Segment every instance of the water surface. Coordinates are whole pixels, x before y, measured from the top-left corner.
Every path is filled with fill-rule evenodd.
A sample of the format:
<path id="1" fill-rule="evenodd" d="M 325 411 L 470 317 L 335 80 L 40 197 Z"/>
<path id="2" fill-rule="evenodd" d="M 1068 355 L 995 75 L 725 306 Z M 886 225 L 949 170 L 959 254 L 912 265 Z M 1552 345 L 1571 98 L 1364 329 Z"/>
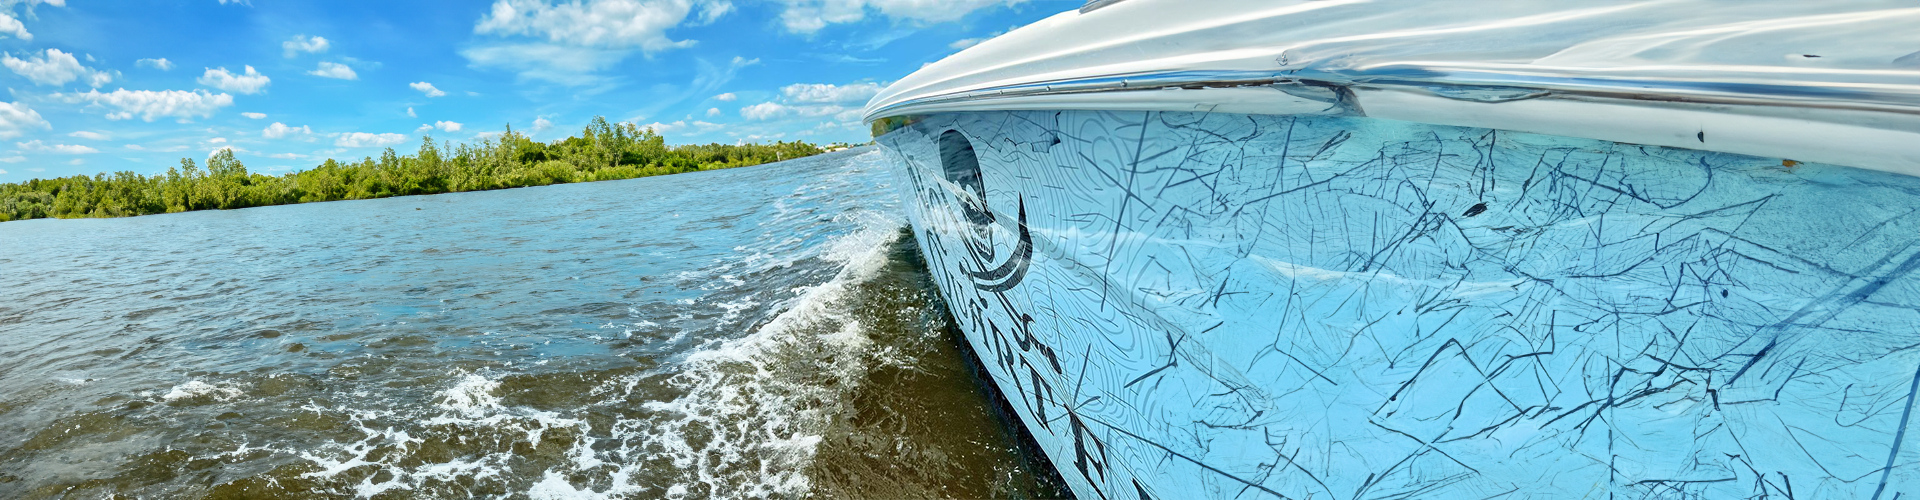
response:
<path id="1" fill-rule="evenodd" d="M 1062 497 L 1050 469 L 1026 450 L 973 373 L 903 227 L 895 191 L 878 153 L 856 151 L 750 168 L 539 188 L 98 220 L 38 220 L 0 224 L 0 497 L 50 498 L 151 497 L 601 498 L 884 497 Z"/>

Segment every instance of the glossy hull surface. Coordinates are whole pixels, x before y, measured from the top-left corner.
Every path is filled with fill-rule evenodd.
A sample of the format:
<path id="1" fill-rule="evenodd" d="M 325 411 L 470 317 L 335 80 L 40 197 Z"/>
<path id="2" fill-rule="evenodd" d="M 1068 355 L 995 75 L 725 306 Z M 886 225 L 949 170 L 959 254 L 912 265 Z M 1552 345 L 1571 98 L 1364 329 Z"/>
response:
<path id="1" fill-rule="evenodd" d="M 876 139 L 898 165 L 913 228 L 947 303 L 1003 393 L 1080 498 L 1890 498 L 1920 494 L 1920 447 L 1907 432 L 1920 366 L 1920 178 L 1829 165 L 1532 134 L 1361 118 L 1156 112 L 1014 111 L 925 115 Z"/>

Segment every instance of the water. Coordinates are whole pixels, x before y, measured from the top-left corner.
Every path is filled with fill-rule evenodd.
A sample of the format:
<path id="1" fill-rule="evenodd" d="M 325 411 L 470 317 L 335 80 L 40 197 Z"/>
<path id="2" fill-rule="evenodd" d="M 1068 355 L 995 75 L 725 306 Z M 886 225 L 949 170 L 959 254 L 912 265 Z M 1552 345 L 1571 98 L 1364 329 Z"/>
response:
<path id="1" fill-rule="evenodd" d="M 855 151 L 764 166 L 631 180 L 499 191 L 101 220 L 44 220 L 0 224 L 0 498 L 156 497 L 595 498 L 784 498 L 1064 497 L 1053 471 L 1025 447 L 976 377 L 905 233 L 892 180 L 877 152 Z"/>

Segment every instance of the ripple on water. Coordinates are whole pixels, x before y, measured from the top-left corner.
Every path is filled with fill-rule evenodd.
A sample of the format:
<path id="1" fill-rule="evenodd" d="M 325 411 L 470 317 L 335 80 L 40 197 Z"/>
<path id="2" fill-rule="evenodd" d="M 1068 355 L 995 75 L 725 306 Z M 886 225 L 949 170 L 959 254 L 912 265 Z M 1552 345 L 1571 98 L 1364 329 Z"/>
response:
<path id="1" fill-rule="evenodd" d="M 0 260 L 32 255 L 33 267 L 0 278 L 0 408 L 0 490 L 31 498 L 108 496 L 230 498 L 1064 497 L 1064 492 L 994 412 L 972 373 L 899 221 L 890 179 L 875 153 L 833 155 L 769 166 L 634 180 L 488 192 L 104 220 L 0 223 Z"/>

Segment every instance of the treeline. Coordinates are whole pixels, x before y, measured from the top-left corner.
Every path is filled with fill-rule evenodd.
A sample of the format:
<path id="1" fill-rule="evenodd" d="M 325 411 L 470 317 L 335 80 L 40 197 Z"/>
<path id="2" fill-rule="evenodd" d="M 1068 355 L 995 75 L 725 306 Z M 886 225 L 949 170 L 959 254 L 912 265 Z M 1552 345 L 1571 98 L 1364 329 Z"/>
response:
<path id="1" fill-rule="evenodd" d="M 413 155 L 399 155 L 389 147 L 381 156 L 344 164 L 331 159 L 311 169 L 274 176 L 252 173 L 226 149 L 206 160 L 204 169 L 189 158 L 162 174 L 145 176 L 128 171 L 0 184 L 0 222 L 40 218 L 120 217 L 211 209 L 228 209 L 312 202 L 379 198 L 621 179 L 755 165 L 819 154 L 823 148 L 799 141 L 768 144 L 668 146 L 661 135 L 629 123 L 611 124 L 598 116 L 577 136 L 552 142 L 538 142 L 510 129 L 498 137 L 480 139 L 476 144 L 437 142 L 428 136 Z"/>

